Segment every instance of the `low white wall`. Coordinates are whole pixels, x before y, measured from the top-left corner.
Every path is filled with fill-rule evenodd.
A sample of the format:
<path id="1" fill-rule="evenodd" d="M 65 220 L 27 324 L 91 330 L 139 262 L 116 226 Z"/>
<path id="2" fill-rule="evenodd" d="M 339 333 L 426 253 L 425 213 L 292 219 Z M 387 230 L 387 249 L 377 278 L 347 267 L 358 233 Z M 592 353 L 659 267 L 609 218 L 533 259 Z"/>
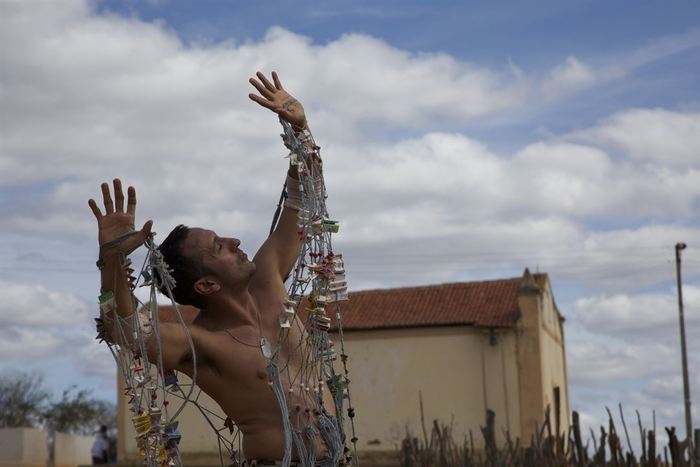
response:
<path id="1" fill-rule="evenodd" d="M 49 458 L 48 447 L 48 434 L 45 430 L 29 428 L 0 428 L 0 467 L 46 467 Z M 93 437 L 61 433 L 56 433 L 54 447 L 54 467 L 75 467 L 79 465 L 88 465 L 92 463 L 91 452 Z"/>
<path id="2" fill-rule="evenodd" d="M 32 466 L 45 467 L 48 459 L 47 436 L 47 432 L 43 430 L 28 428 L 2 428 L 0 431 L 0 467 L 27 467 Z"/>
<path id="3" fill-rule="evenodd" d="M 94 437 L 61 433 L 56 433 L 55 437 L 54 452 L 54 467 L 73 467 L 79 465 L 87 465 L 92 464 L 91 449 Z"/>

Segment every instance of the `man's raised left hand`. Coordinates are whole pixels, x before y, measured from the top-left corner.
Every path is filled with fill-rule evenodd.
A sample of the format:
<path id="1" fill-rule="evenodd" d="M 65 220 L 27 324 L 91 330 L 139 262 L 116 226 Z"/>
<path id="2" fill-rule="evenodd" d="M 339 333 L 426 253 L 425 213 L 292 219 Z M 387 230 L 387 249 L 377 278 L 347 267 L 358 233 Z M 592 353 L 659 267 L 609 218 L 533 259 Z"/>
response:
<path id="1" fill-rule="evenodd" d="M 295 130 L 302 130 L 306 125 L 306 121 L 304 109 L 301 103 L 284 90 L 278 77 L 277 73 L 272 71 L 272 83 L 260 72 L 255 73 L 258 79 L 250 78 L 249 82 L 256 88 L 260 95 L 254 94 L 248 94 L 250 99 L 278 114 L 282 118 L 291 124 Z"/>

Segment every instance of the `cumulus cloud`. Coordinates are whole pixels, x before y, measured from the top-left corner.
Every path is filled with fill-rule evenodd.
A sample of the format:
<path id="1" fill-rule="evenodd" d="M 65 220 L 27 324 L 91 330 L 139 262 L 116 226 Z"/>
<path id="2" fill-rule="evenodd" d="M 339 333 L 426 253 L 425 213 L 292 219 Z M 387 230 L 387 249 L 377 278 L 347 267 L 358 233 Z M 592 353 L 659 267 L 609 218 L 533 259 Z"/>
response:
<path id="1" fill-rule="evenodd" d="M 89 313 L 86 304 L 74 294 L 50 289 L 42 285 L 0 280 L 0 295 L 2 299 L 0 306 L 0 358 L 11 360 L 28 361 L 37 358 L 49 358 L 64 355 L 66 351 L 75 347 L 76 340 L 84 339 L 84 333 L 89 331 Z"/>
<path id="2" fill-rule="evenodd" d="M 95 227 L 85 204 L 88 197 L 97 195 L 98 182 L 118 176 L 139 189 L 139 216 L 158 218 L 159 225 L 171 226 L 180 222 L 237 230 L 241 237 L 262 230 L 269 221 L 258 213 L 272 211 L 284 171 L 283 150 L 275 135 L 279 132 L 274 116 L 246 99 L 251 89 L 246 80 L 255 70 L 277 66 L 286 86 L 302 97 L 317 133 L 323 135 L 329 151 L 362 145 L 388 128 L 435 126 L 441 121 L 465 121 L 523 104 L 522 80 L 511 75 L 462 62 L 444 54 L 416 54 L 397 49 L 379 39 L 351 33 L 321 46 L 282 28 L 272 28 L 261 42 L 229 42 L 210 47 L 186 46 L 164 25 L 115 16 L 97 16 L 86 2 L 72 1 L 58 9 L 46 4 L 30 9 L 20 3 L 3 3 L 3 76 L 2 151 L 0 155 L 0 185 L 9 190 L 43 190 L 40 196 L 22 197 L 0 208 L 6 228 L 15 232 L 70 235 L 92 233 Z M 405 150 L 401 145 L 389 151 Z"/>
<path id="3" fill-rule="evenodd" d="M 596 147 L 558 141 L 543 141 L 529 145 L 510 156 L 497 153 L 478 141 L 457 133 L 429 133 L 423 136 L 390 143 L 369 143 L 360 147 L 335 144 L 325 152 L 327 182 L 330 192 L 329 204 L 332 215 L 343 221 L 338 244 L 363 271 L 362 280 L 352 285 L 375 284 L 388 279 L 400 281 L 409 276 L 415 281 L 457 280 L 487 274 L 519 275 L 525 265 L 537 266 L 561 278 L 626 289 L 657 282 L 660 274 L 672 273 L 667 264 L 673 244 L 682 239 L 693 245 L 700 233 L 697 228 L 674 224 L 598 230 L 587 227 L 585 221 L 615 217 L 617 222 L 642 219 L 647 215 L 674 220 L 687 213 L 700 183 L 686 192 L 676 189 L 675 179 L 669 178 L 666 184 L 648 182 L 645 170 L 630 169 Z M 223 171 L 177 167 L 192 176 L 178 185 L 175 180 L 157 179 L 138 183 L 139 173 L 125 180 L 138 186 L 140 223 L 154 217 L 160 239 L 177 223 L 202 225 L 242 237 L 247 252 L 261 242 L 277 197 L 281 177 L 242 177 L 239 184 L 232 184 Z M 27 209 L 9 218 L 5 225 L 37 232 L 94 232 L 94 221 L 84 203 L 86 198 L 98 194 L 95 180 L 62 182 L 48 201 L 49 216 Z M 401 261 L 413 261 L 413 269 L 390 270 Z M 279 155 L 278 148 L 268 150 Z"/>
<path id="4" fill-rule="evenodd" d="M 0 304 L 0 323 L 7 325 L 64 325 L 73 324 L 85 320 L 87 316 L 87 308 L 84 302 L 74 295 L 69 293 L 50 290 L 41 285 L 0 281 L 0 296 L 4 298 Z"/>
<path id="5" fill-rule="evenodd" d="M 595 74 L 593 69 L 581 62 L 573 56 L 569 56 L 564 62 L 551 71 L 544 81 L 542 85 L 544 95 L 548 97 L 553 97 L 565 92 L 579 89 L 590 86 L 595 80 Z"/>
<path id="6" fill-rule="evenodd" d="M 113 357 L 106 345 L 96 341 L 92 341 L 78 348 L 74 362 L 80 373 L 85 376 L 94 376 L 109 381 L 114 381 L 116 376 L 117 368 Z"/>
<path id="7" fill-rule="evenodd" d="M 656 344 L 641 344 L 633 345 L 617 341 L 606 343 L 601 342 L 587 343 L 571 343 L 568 347 L 567 352 L 570 370 L 569 375 L 571 384 L 576 385 L 582 384 L 586 385 L 593 384 L 611 383 L 615 381 L 638 379 L 655 372 L 657 373 L 664 370 L 674 355 L 674 351 L 669 346 Z"/>
<path id="8" fill-rule="evenodd" d="M 681 183 L 681 190 L 685 183 L 696 183 L 697 172 L 700 168 L 700 160 L 696 149 L 700 144 L 700 113 L 689 112 L 687 113 L 675 112 L 663 109 L 632 109 L 614 114 L 593 128 L 573 133 L 570 138 L 617 150 L 631 162 L 647 163 L 665 167 L 667 176 L 679 169 L 690 169 L 690 178 Z"/>
<path id="9" fill-rule="evenodd" d="M 595 68 L 581 61 L 574 56 L 568 56 L 563 63 L 559 64 L 546 75 L 541 84 L 541 92 L 545 99 L 554 99 L 564 95 L 580 91 L 607 80 L 620 77 L 624 74 L 624 70 L 617 67 Z"/>
<path id="10" fill-rule="evenodd" d="M 669 287 L 668 291 L 606 294 L 577 299 L 567 317 L 567 352 L 572 404 L 586 412 L 588 426 L 600 425 L 605 419 L 604 405 L 613 408 L 619 403 L 623 404 L 628 420 L 636 415 L 633 411 L 639 410 L 647 428 L 651 428 L 651 413 L 655 414 L 658 428 L 675 425 L 682 434 L 683 397 L 676 289 Z M 687 351 L 691 388 L 700 384 L 700 375 L 691 369 L 700 367 L 700 342 L 696 337 L 700 332 L 699 290 L 696 283 L 685 284 L 684 293 Z M 660 442 L 664 443 L 665 435 L 661 430 Z"/>
<path id="11" fill-rule="evenodd" d="M 0 358 L 10 360 L 19 360 L 19 361 L 50 356 L 56 352 L 61 346 L 63 342 L 60 338 L 53 333 L 45 330 L 34 330 L 26 328 L 6 327 L 0 330 Z"/>
<path id="12" fill-rule="evenodd" d="M 267 70 L 274 64 L 288 80 L 286 84 L 303 98 L 311 114 L 332 115 L 346 130 L 362 122 L 411 127 L 440 120 L 467 119 L 490 114 L 521 104 L 523 95 L 520 84 L 509 75 L 464 63 L 447 55 L 407 53 L 370 36 L 348 34 L 325 45 L 314 44 L 307 38 L 275 26 L 260 43 L 226 43 L 212 47 L 184 46 L 173 33 L 160 24 L 112 16 L 94 16 L 87 4 L 72 1 L 68 8 L 23 8 L 19 2 L 3 5 L 3 63 L 8 72 L 3 74 L 4 99 L 2 177 L 3 185 L 65 177 L 95 176 L 104 164 L 158 171 L 165 160 L 172 164 L 184 158 L 211 158 L 241 145 L 241 154 L 254 154 L 249 143 L 268 136 L 275 124 L 273 117 L 255 109 L 246 97 L 251 89 L 246 80 L 258 69 Z M 213 158 L 223 163 L 225 158 Z"/>
<path id="13" fill-rule="evenodd" d="M 576 317 L 587 329 L 614 335 L 618 337 L 638 339 L 642 336 L 659 338 L 659 336 L 675 336 L 678 326 L 678 304 L 675 288 L 667 293 L 645 293 L 633 295 L 619 294 L 582 298 L 576 301 L 572 312 Z M 700 334 L 700 288 L 696 286 L 686 285 L 683 290 L 684 298 L 685 319 L 689 335 L 695 335 Z"/>
<path id="14" fill-rule="evenodd" d="M 584 434 L 591 428 L 597 432 L 600 426 L 607 427 L 608 416 L 605 407 L 611 409 L 616 424 L 621 425 L 618 404 L 621 404 L 627 424 L 636 423 L 638 411 L 644 429 L 651 430 L 656 422 L 657 436 L 657 450 L 667 444 L 667 438 L 664 428 L 674 426 L 682 438 L 684 431 L 684 414 L 682 380 L 680 374 L 680 364 L 677 357 L 666 361 L 667 366 L 673 367 L 675 374 L 664 372 L 654 374 L 655 368 L 651 367 L 643 377 L 630 380 L 619 379 L 607 380 L 599 379 L 594 382 L 578 382 L 571 386 L 573 405 L 581 414 L 581 422 Z M 700 383 L 700 379 L 691 374 L 691 389 Z M 700 412 L 694 404 L 692 410 L 693 418 L 697 417 Z M 636 367 L 639 359 L 629 358 L 629 364 Z M 639 449 L 639 439 L 631 438 L 636 450 Z"/>
<path id="15" fill-rule="evenodd" d="M 403 140 L 393 144 L 358 147 L 335 146 L 329 165 L 336 170 L 327 174 L 340 204 L 346 199 L 353 199 L 351 191 L 372 200 L 373 209 L 389 204 L 437 203 L 463 222 L 467 219 L 502 218 L 516 219 L 536 215 L 544 216 L 561 215 L 576 219 L 603 217 L 613 214 L 629 218 L 648 216 L 667 217 L 692 214 L 695 200 L 700 194 L 700 172 L 671 172 L 630 166 L 626 161 L 612 158 L 599 147 L 559 141 L 541 141 L 526 146 L 511 156 L 495 153 L 482 143 L 460 134 L 430 133 L 419 138 Z"/>
<path id="16" fill-rule="evenodd" d="M 567 327 L 567 353 L 571 406 L 582 413 L 582 426 L 585 431 L 607 425 L 606 405 L 612 410 L 616 423 L 620 423 L 617 405 L 621 402 L 627 423 L 636 419 L 636 410 L 640 413 L 644 427 L 652 429 L 652 418 L 656 420 L 658 448 L 667 442 L 663 426 L 676 426 L 679 432 L 683 432 L 683 395 L 679 346 L 677 340 L 677 331 L 668 335 L 663 325 L 657 329 L 653 323 L 648 324 L 647 328 L 637 333 L 617 333 L 605 329 L 607 321 L 603 318 L 595 329 L 581 330 L 576 323 L 576 315 Z M 700 362 L 697 356 L 700 349 L 690 341 L 688 352 L 691 371 L 691 387 L 696 387 L 700 382 L 700 376 L 692 372 L 692 368 L 697 368 Z M 694 413 L 698 413 L 697 408 L 693 407 Z"/>
<path id="17" fill-rule="evenodd" d="M 556 213 L 581 218 L 600 218 L 612 215 L 630 219 L 651 216 L 673 218 L 692 215 L 696 208 L 696 200 L 700 195 L 700 172 L 695 170 L 683 171 L 672 171 L 665 168 L 634 165 L 630 160 L 611 157 L 602 147 L 595 145 L 585 145 L 555 140 L 531 144 L 519 151 L 513 161 L 512 184 L 528 196 L 522 200 L 529 203 L 529 212 Z"/>
<path id="18" fill-rule="evenodd" d="M 563 143 L 558 144 L 540 142 L 528 146 L 517 153 L 514 162 L 513 181 L 515 185 L 521 187 L 523 193 L 528 193 L 527 202 L 543 212 L 555 213 L 588 214 L 606 210 L 609 203 L 608 188 L 613 169 L 608 157 L 605 153 L 595 148 Z"/>
<path id="19" fill-rule="evenodd" d="M 16 232 L 79 234 L 94 233 L 94 222 L 85 206 L 87 198 L 98 194 L 98 182 L 120 176 L 139 190 L 139 219 L 155 218 L 161 232 L 180 222 L 213 227 L 251 240 L 264 231 L 276 199 L 284 168 L 275 117 L 251 104 L 246 96 L 250 89 L 244 77 L 277 64 L 287 87 L 303 98 L 327 160 L 327 174 L 335 211 L 345 218 L 350 232 L 364 222 L 363 233 L 378 242 L 401 235 L 460 235 L 476 223 L 538 223 L 537 218 L 561 218 L 557 221 L 572 224 L 616 214 L 626 217 L 692 215 L 700 187 L 700 173 L 633 166 L 608 155 L 601 141 L 539 141 L 509 154 L 498 154 L 479 141 L 461 134 L 435 132 L 387 141 L 386 135 L 406 127 L 434 126 L 445 121 L 465 122 L 477 116 L 493 115 L 524 103 L 523 79 L 467 63 L 443 54 L 413 54 L 366 35 L 348 34 L 323 45 L 276 26 L 259 42 L 231 42 L 209 47 L 184 45 L 173 32 L 160 24 L 113 16 L 97 16 L 86 3 L 75 1 L 59 11 L 46 5 L 36 10 L 22 8 L 18 2 L 5 5 L 7 74 L 2 74 L 9 111 L 3 113 L 0 184 L 24 187 L 45 186 L 41 202 L 35 196 L 2 207 L 6 228 Z M 552 74 L 560 80 L 583 83 L 598 73 L 572 57 Z M 372 208 L 371 214 L 357 208 L 359 200 Z M 637 135 L 640 128 L 621 129 Z"/>
<path id="20" fill-rule="evenodd" d="M 332 213 L 344 222 L 339 242 L 352 251 L 349 261 L 367 258 L 361 268 L 378 279 L 398 262 L 413 262 L 415 269 L 397 271 L 402 277 L 413 276 L 417 282 L 428 269 L 432 279 L 460 277 L 458 271 L 518 274 L 524 265 L 538 266 L 561 278 L 585 282 L 609 290 L 619 287 L 626 290 L 657 283 L 660 277 L 673 277 L 668 262 L 677 241 L 685 240 L 693 245 L 700 236 L 699 229 L 678 222 L 686 216 L 690 222 L 696 210 L 694 201 L 700 193 L 700 182 L 684 191 L 682 182 L 688 174 L 654 178 L 644 167 L 633 167 L 594 146 L 557 140 L 534 142 L 511 155 L 496 153 L 480 142 L 459 134 L 430 133 L 419 138 L 407 139 L 391 144 L 374 144 L 366 148 L 337 146 L 326 163 Z M 644 224 L 649 216 L 672 221 L 667 224 Z M 611 225 L 606 230 L 589 227 L 599 219 Z M 637 227 L 615 227 L 626 223 L 639 223 Z M 689 253 L 689 261 L 696 265 L 697 258 Z"/>

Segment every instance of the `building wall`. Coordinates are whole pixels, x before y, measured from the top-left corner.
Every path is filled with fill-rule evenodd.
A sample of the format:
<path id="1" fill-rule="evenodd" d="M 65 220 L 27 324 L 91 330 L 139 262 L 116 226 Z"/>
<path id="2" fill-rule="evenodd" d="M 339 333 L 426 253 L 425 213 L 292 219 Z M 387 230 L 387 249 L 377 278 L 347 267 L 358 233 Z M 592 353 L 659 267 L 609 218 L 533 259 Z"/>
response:
<path id="1" fill-rule="evenodd" d="M 541 350 L 544 408 L 550 406 L 552 430 L 556 428 L 555 424 L 556 416 L 555 389 L 559 391 L 559 401 L 560 433 L 566 434 L 570 421 L 570 415 L 568 399 L 568 391 L 563 326 L 563 322 L 551 296 L 551 290 L 548 286 L 542 290 L 542 310 L 543 316 L 540 346 Z"/>
<path id="2" fill-rule="evenodd" d="M 504 429 L 514 438 L 520 436 L 519 383 L 516 354 L 517 349 L 515 332 L 510 329 L 506 330 L 489 332 L 488 335 L 482 331 L 482 349 L 484 356 L 485 380 L 485 396 L 484 407 L 494 411 L 496 416 L 496 439 L 498 443 L 504 441 Z M 479 431 L 473 429 L 476 435 Z M 479 422 L 483 424 L 483 419 Z"/>
<path id="3" fill-rule="evenodd" d="M 479 427 L 483 425 L 487 408 L 495 411 L 497 440 L 503 442 L 503 432 L 507 428 L 513 436 L 519 436 L 518 376 L 515 355 L 515 337 L 513 332 L 496 333 L 492 340 L 490 332 L 469 327 L 438 327 L 427 328 L 353 332 L 346 333 L 346 352 L 350 357 L 348 364 L 352 381 L 351 393 L 356 412 L 356 427 L 359 439 L 358 450 L 389 450 L 399 446 L 407 431 L 422 439 L 419 398 L 422 393 L 426 429 L 429 437 L 434 419 L 446 424 L 453 423 L 454 438 L 460 442 L 472 430 L 475 443 L 481 443 Z"/>
<path id="4" fill-rule="evenodd" d="M 555 429 L 555 407 L 554 398 L 555 388 L 558 388 L 560 405 L 560 432 L 566 433 L 569 425 L 569 405 L 563 327 L 563 320 L 554 303 L 550 285 L 546 275 L 539 275 L 537 280 L 526 270 L 519 294 L 519 305 L 521 316 L 517 324 L 517 351 L 518 371 L 520 382 L 520 398 L 521 432 L 523 441 L 529 443 L 538 428 L 542 426 L 545 410 L 549 406 L 552 414 L 550 418 L 553 432 Z"/>
<path id="5" fill-rule="evenodd" d="M 54 450 L 54 467 L 74 467 L 80 465 L 88 465 L 92 464 L 91 449 L 94 437 L 60 433 L 55 433 Z"/>
<path id="6" fill-rule="evenodd" d="M 1 428 L 0 433 L 0 467 L 46 467 L 49 458 L 48 443 L 48 434 L 45 430 L 29 428 Z M 61 433 L 56 433 L 54 444 L 54 467 L 75 467 L 79 465 L 88 465 L 92 463 L 91 450 L 93 437 Z"/>
<path id="7" fill-rule="evenodd" d="M 45 467 L 48 459 L 47 435 L 46 431 L 37 429 L 27 428 L 2 428 L 0 431 L 0 466 L 5 467 L 31 467 L 36 466 Z"/>

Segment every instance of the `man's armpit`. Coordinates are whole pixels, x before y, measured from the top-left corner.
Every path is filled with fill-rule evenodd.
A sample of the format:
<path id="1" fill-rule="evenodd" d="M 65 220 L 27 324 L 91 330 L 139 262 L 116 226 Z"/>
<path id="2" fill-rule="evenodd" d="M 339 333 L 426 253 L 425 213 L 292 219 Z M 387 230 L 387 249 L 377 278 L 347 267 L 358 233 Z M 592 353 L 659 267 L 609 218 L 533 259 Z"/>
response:
<path id="1" fill-rule="evenodd" d="M 160 352 L 164 366 L 168 368 L 180 370 L 182 362 L 191 357 L 192 349 L 194 345 L 194 338 L 192 335 L 192 344 L 191 346 L 185 331 L 181 325 L 172 323 L 159 323 L 158 336 L 156 336 L 154 331 L 149 338 L 148 344 L 149 356 L 149 360 L 153 362 L 158 360 L 158 355 Z"/>

